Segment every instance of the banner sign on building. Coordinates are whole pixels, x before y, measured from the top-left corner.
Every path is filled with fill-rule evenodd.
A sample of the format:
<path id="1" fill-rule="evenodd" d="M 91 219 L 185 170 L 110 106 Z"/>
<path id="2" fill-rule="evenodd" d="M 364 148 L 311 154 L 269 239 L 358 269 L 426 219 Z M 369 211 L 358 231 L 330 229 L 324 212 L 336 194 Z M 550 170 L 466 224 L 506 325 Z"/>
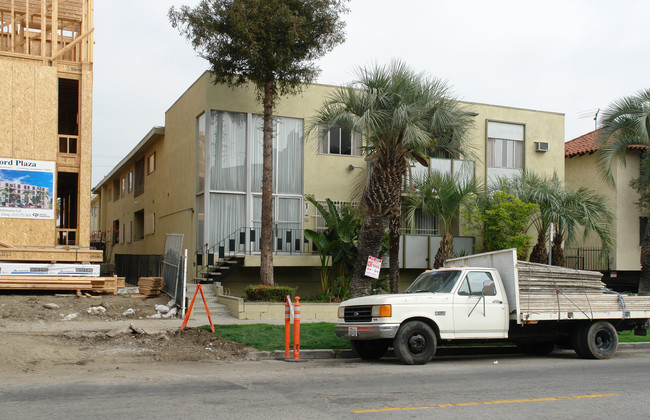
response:
<path id="1" fill-rule="evenodd" d="M 49 219 L 54 219 L 53 203 L 55 162 L 8 158 L 0 158 L 0 218 Z"/>

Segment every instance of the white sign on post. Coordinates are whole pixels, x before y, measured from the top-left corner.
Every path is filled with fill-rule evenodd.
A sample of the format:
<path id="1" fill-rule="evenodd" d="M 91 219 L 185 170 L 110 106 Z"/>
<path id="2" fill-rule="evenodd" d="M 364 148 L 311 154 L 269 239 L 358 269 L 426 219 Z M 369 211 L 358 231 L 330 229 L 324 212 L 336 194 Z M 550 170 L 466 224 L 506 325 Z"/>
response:
<path id="1" fill-rule="evenodd" d="M 378 279 L 381 267 L 382 260 L 371 256 L 369 256 L 366 268 L 365 275 L 372 278 Z"/>

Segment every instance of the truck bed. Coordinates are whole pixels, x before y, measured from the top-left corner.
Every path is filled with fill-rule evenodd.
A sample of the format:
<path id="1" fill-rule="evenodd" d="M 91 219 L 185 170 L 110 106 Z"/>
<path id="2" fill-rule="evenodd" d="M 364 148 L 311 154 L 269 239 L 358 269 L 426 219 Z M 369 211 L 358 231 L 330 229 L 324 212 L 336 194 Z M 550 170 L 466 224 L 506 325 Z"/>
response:
<path id="1" fill-rule="evenodd" d="M 447 260 L 445 266 L 451 266 L 492 267 L 498 269 L 507 292 L 511 319 L 520 324 L 548 320 L 562 321 L 576 319 L 580 320 L 607 319 L 611 320 L 622 319 L 637 319 L 650 318 L 650 297 L 626 296 L 607 291 L 600 272 L 578 270 L 516 260 L 516 250 L 510 249 Z"/>

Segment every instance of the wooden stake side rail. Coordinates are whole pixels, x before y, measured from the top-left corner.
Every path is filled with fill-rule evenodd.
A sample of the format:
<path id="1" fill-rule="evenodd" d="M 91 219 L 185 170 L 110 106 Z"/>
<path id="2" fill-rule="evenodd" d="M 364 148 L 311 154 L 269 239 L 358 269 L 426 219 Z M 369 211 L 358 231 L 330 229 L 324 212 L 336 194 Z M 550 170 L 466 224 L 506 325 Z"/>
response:
<path id="1" fill-rule="evenodd" d="M 124 277 L 85 277 L 63 276 L 29 276 L 21 275 L 19 276 L 0 276 L 0 290 L 65 290 L 88 291 L 96 293 L 106 293 L 117 294 L 118 289 L 124 287 L 125 283 Z"/>
<path id="2" fill-rule="evenodd" d="M 650 318 L 650 298 L 637 296 L 623 296 L 623 305 L 617 294 L 595 293 L 586 293 L 565 293 L 540 295 L 534 294 L 521 293 L 519 299 L 520 316 L 523 321 L 555 320 L 582 319 L 612 319 L 635 318 Z"/>

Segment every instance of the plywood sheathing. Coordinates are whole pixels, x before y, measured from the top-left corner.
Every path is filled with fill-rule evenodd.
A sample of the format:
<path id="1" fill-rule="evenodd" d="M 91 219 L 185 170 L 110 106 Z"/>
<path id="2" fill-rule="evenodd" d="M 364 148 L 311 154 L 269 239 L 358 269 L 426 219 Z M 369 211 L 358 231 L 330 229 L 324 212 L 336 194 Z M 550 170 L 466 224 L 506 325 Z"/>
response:
<path id="1" fill-rule="evenodd" d="M 100 263 L 103 261 L 103 251 L 97 250 L 74 248 L 67 249 L 63 248 L 34 248 L 16 247 L 14 248 L 0 248 L 0 261 L 29 262 L 53 262 Z"/>
<path id="2" fill-rule="evenodd" d="M 56 68 L 41 65 L 38 61 L 3 58 L 0 61 L 0 91 L 5 92 L 4 100 L 0 101 L 0 134 L 3 138 L 0 142 L 0 157 L 48 161 L 56 161 L 58 147 L 57 126 L 58 117 L 57 110 L 58 81 Z M 1 219 L 0 240 L 19 246 L 55 246 L 55 220 L 11 219 Z"/>

